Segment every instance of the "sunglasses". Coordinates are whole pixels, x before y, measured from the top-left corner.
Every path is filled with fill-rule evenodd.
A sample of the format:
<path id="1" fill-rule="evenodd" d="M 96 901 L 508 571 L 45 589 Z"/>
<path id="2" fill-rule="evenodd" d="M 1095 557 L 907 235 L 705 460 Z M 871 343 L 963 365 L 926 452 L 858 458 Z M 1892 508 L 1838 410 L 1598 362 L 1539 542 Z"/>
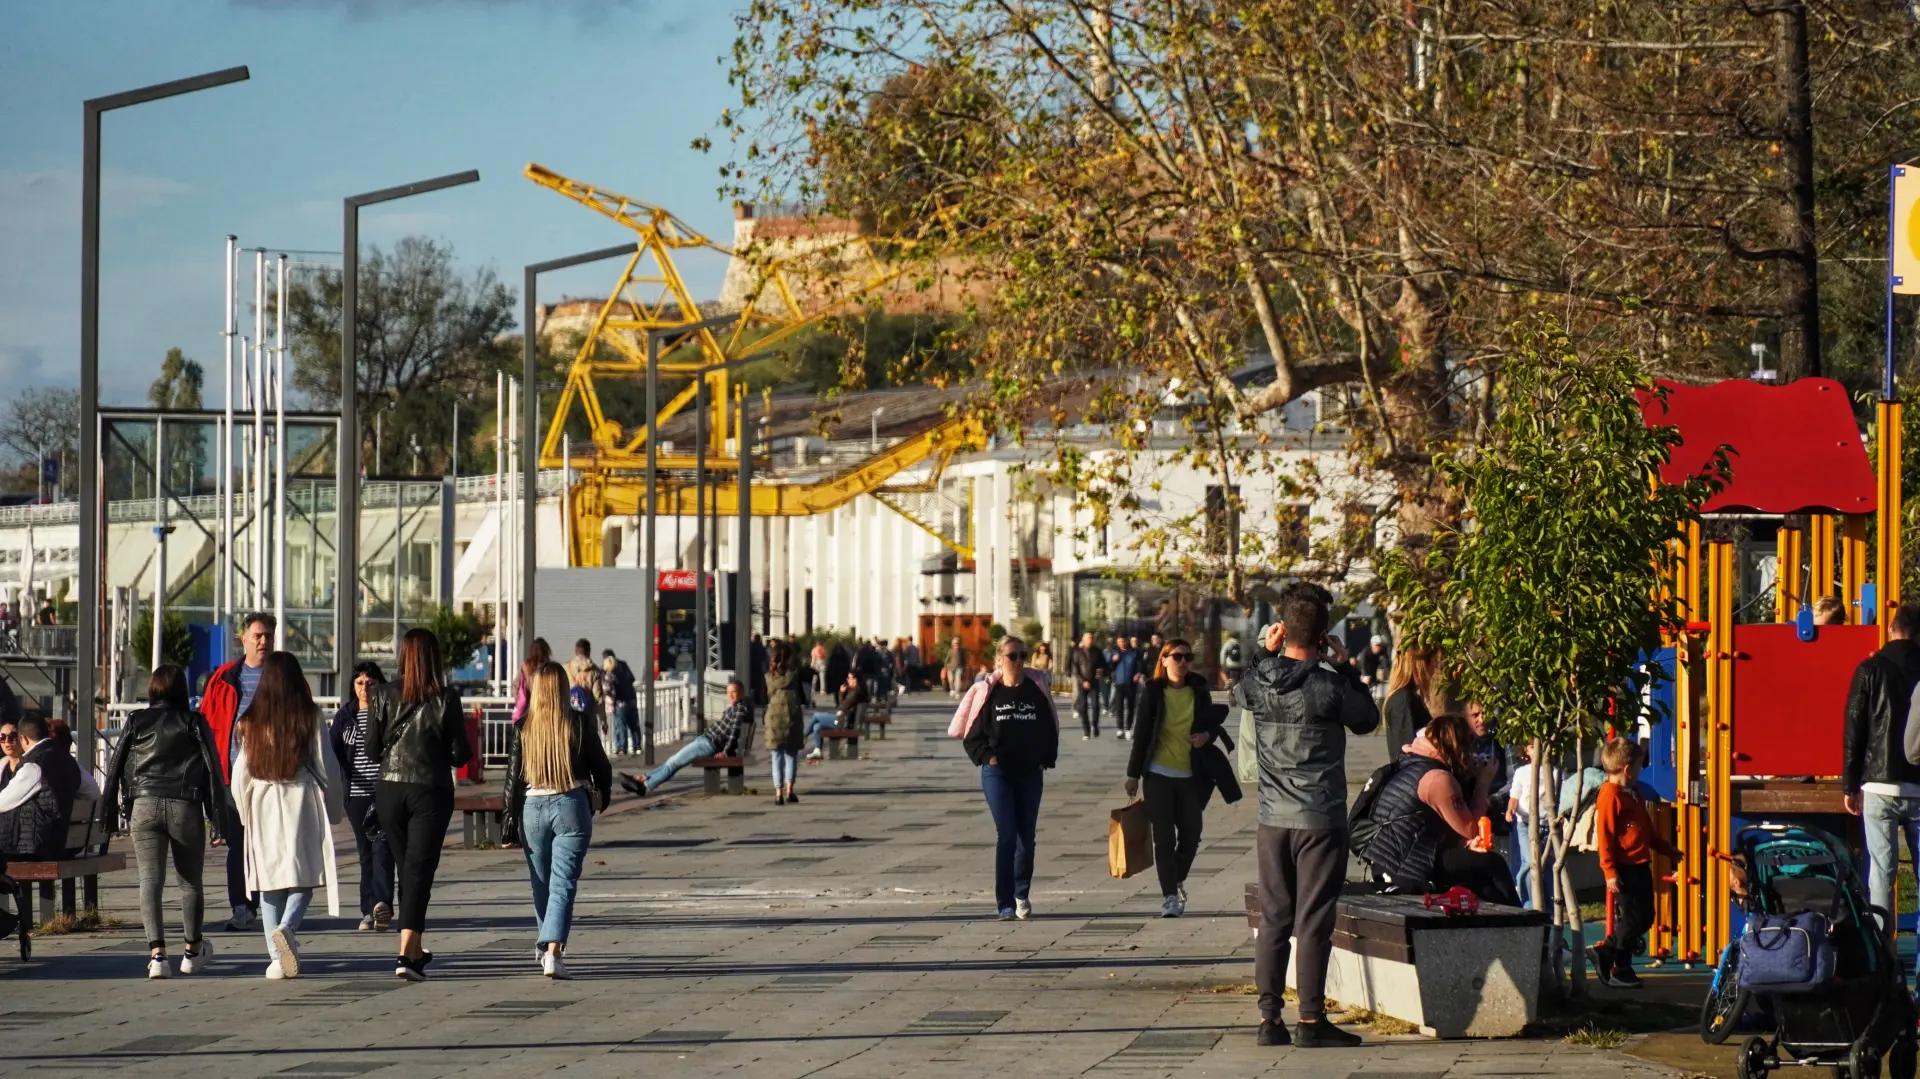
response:
<path id="1" fill-rule="evenodd" d="M 1190 662 L 1192 658 L 1192 654 L 1188 652 L 1175 652 L 1167 654 L 1167 661 Z"/>
<path id="2" fill-rule="evenodd" d="M 0 732 L 0 742 L 8 742 L 17 740 L 18 736 L 17 733 L 7 732 Z"/>
<path id="3" fill-rule="evenodd" d="M 1003 653 L 1004 658 L 1015 661 L 1020 661 L 1025 659 L 1027 654 L 1023 651 L 1011 650 Z"/>

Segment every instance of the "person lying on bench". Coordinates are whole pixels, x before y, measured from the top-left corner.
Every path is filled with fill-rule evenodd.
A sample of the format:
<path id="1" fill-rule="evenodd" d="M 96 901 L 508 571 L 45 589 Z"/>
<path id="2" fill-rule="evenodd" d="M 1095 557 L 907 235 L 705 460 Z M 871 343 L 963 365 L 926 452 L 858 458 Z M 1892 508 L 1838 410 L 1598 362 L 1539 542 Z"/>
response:
<path id="1" fill-rule="evenodd" d="M 813 762 L 822 759 L 824 747 L 824 729 L 857 730 L 860 707 L 868 703 L 872 697 L 858 671 L 850 674 L 837 699 L 836 711 L 832 713 L 816 713 L 809 726 L 807 737 L 813 746 L 806 759 Z"/>
<path id="2" fill-rule="evenodd" d="M 4 791 L 0 791 L 0 860 L 58 859 L 62 856 L 74 800 L 81 787 L 81 770 L 76 760 L 51 736 L 47 720 L 30 714 L 19 719 L 15 731 L 24 749 L 19 767 Z"/>
<path id="3" fill-rule="evenodd" d="M 743 684 L 737 679 L 731 679 L 727 686 L 728 707 L 717 721 L 709 723 L 705 731 L 644 777 L 622 772 L 618 776 L 623 787 L 638 796 L 644 796 L 698 758 L 712 756 L 738 756 L 742 737 L 752 722 L 753 714 L 751 706 L 746 702 Z"/>

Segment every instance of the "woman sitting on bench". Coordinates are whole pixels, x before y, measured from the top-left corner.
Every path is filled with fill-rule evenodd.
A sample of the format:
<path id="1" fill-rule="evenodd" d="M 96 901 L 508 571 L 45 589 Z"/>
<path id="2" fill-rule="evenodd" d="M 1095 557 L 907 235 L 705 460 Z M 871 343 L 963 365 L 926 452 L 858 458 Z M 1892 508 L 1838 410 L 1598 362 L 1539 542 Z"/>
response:
<path id="1" fill-rule="evenodd" d="M 824 731 L 830 729 L 857 730 L 860 708 L 871 700 L 871 695 L 857 673 L 851 673 L 838 695 L 835 712 L 817 712 L 809 723 L 807 738 L 812 747 L 807 757 L 808 761 L 820 761 L 824 753 Z"/>
<path id="2" fill-rule="evenodd" d="M 719 718 L 661 765 L 643 777 L 624 772 L 619 775 L 622 787 L 642 798 L 698 758 L 714 756 L 739 756 L 740 742 L 752 722 L 752 707 L 747 704 L 743 684 L 736 678 L 729 681 L 727 687 L 728 707 Z"/>

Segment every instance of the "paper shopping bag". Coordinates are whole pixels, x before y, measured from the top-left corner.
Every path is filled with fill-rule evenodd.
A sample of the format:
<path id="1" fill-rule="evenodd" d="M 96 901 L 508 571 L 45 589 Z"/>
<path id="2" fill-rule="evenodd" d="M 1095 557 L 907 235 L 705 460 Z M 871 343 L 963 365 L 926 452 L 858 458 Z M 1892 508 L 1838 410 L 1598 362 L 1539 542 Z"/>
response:
<path id="1" fill-rule="evenodd" d="M 1127 878 L 1152 868 L 1154 863 L 1150 826 L 1143 801 L 1137 801 L 1110 812 L 1109 839 L 1109 872 L 1114 878 Z"/>

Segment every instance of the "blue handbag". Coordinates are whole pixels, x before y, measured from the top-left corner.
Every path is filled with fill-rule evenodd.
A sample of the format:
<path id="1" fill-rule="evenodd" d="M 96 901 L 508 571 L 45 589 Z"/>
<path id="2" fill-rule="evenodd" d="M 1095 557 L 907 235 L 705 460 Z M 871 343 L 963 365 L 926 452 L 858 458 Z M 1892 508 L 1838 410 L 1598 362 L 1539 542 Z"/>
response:
<path id="1" fill-rule="evenodd" d="M 1742 988 L 1767 993 L 1805 993 L 1825 988 L 1832 984 L 1837 954 L 1830 935 L 1831 924 L 1827 916 L 1812 910 L 1788 915 L 1758 915 L 1752 918 L 1739 941 L 1739 978 Z"/>

